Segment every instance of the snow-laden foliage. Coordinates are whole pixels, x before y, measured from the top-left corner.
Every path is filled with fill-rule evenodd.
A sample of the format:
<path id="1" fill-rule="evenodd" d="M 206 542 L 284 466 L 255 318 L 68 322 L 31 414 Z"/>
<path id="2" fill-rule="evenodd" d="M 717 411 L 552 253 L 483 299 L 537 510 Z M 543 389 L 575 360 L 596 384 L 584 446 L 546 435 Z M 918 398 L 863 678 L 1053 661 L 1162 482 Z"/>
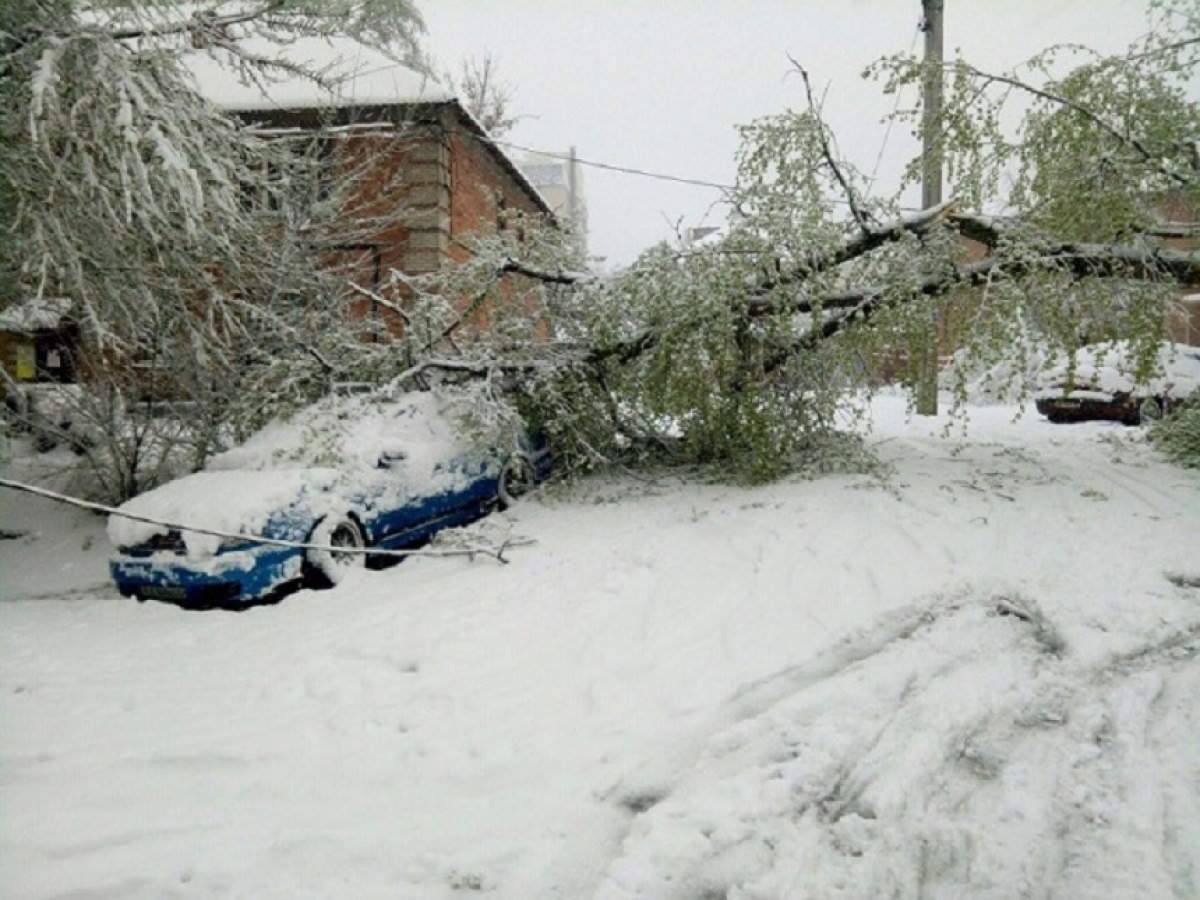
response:
<path id="1" fill-rule="evenodd" d="M 79 407 L 71 418 L 88 422 L 89 441 L 72 440 L 107 498 L 122 500 L 179 467 L 195 467 L 232 435 L 244 433 L 286 406 L 326 391 L 333 364 L 308 338 L 336 332 L 349 344 L 345 269 L 329 259 L 326 247 L 356 243 L 403 213 L 365 207 L 358 178 L 372 161 L 359 153 L 354 165 L 329 166 L 329 147 L 342 136 L 327 133 L 269 140 L 217 110 L 199 95 L 182 61 L 187 53 L 213 52 L 248 80 L 265 85 L 276 74 L 323 79 L 327 73 L 257 56 L 243 49 L 248 37 L 282 43 L 298 38 L 347 34 L 400 60 L 417 56 L 420 19 L 408 0 L 265 0 L 255 3 L 112 0 L 86 4 L 61 0 L 21 0 L 0 10 L 0 205 L 5 214 L 0 270 L 10 274 L 14 303 L 27 297 L 68 296 L 81 339 Z M 384 197 L 393 185 L 373 186 Z"/>
<path id="2" fill-rule="evenodd" d="M 1191 79 L 1200 54 L 1200 6 L 1193 0 L 1152 0 L 1148 3 L 1147 30 L 1122 52 L 1107 56 L 1076 43 L 1051 46 L 1008 71 L 983 71 L 961 56 L 944 64 L 947 90 L 941 117 L 939 145 L 955 195 L 974 209 L 994 204 L 1032 228 L 1051 233 L 1060 240 L 1108 241 L 1149 230 L 1161 221 L 1163 198 L 1169 190 L 1175 201 L 1194 207 L 1200 196 L 1196 142 L 1200 134 L 1200 116 Z M 889 94 L 925 78 L 925 62 L 912 55 L 895 55 L 874 63 L 865 74 L 882 79 Z M 920 101 L 913 108 L 897 110 L 897 117 L 912 125 L 921 121 Z M 911 162 L 906 179 L 915 184 L 920 178 L 920 159 Z"/>
<path id="3" fill-rule="evenodd" d="M 1190 395 L 1187 400 L 1153 426 L 1150 431 L 1150 437 L 1154 444 L 1172 461 L 1184 467 L 1200 469 L 1200 389 Z"/>
<path id="4" fill-rule="evenodd" d="M 1131 339 L 1140 358 L 1153 359 L 1165 326 L 1163 307 L 1173 299 L 1175 277 L 1155 254 L 1163 248 L 1164 220 L 1195 222 L 1200 204 L 1200 160 L 1197 156 L 1200 117 L 1191 83 L 1200 53 L 1200 7 L 1191 0 L 1157 0 L 1149 4 L 1148 30 L 1123 52 L 1106 57 L 1078 44 L 1051 47 L 1007 72 L 985 72 L 961 57 L 945 64 L 947 93 L 940 124 L 940 148 L 958 208 L 976 211 L 975 219 L 960 223 L 959 232 L 983 244 L 977 250 L 998 262 L 972 280 L 972 288 L 945 294 L 937 303 L 939 317 L 952 342 L 986 368 L 1009 362 L 1013 374 L 1027 369 L 1030 338 L 1052 353 L 1074 354 L 1082 345 L 1121 338 Z M 917 57 L 899 56 L 885 58 L 868 69 L 891 92 L 922 80 L 926 67 Z M 921 118 L 920 104 L 897 115 L 915 125 Z M 1029 385 L 1014 377 L 1009 396 L 1020 397 Z M 907 183 L 920 179 L 920 159 L 909 165 Z M 955 384 L 961 400 L 964 383 Z M 1195 278 L 1194 269 L 1179 280 Z"/>

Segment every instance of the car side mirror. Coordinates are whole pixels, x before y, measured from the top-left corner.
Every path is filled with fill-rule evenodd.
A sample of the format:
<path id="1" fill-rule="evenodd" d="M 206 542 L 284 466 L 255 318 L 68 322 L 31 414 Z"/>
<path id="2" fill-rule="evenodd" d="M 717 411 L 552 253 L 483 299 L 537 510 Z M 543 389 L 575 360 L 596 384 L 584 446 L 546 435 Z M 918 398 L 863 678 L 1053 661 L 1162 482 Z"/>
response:
<path id="1" fill-rule="evenodd" d="M 407 458 L 407 454 L 401 450 L 384 450 L 380 455 L 377 461 L 377 468 L 385 469 L 395 467 L 403 463 Z"/>

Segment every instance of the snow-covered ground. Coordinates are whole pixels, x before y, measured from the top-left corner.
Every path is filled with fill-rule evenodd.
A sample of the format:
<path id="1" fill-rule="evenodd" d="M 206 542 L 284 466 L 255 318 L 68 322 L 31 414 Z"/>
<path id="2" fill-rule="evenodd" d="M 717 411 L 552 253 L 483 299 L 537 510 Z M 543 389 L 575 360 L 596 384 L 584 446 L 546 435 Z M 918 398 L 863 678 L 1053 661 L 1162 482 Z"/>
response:
<path id="1" fill-rule="evenodd" d="M 1002 407 L 974 408 L 968 441 L 942 439 L 928 420 L 905 421 L 900 401 L 876 402 L 878 451 L 896 467 L 889 489 L 862 475 L 796 480 L 753 489 L 633 480 L 600 480 L 524 502 L 509 516 L 537 544 L 511 552 L 512 562 L 419 559 L 241 614 L 190 612 L 85 589 L 98 568 L 80 537 L 92 526 L 0 493 L 3 528 L 43 532 L 0 547 L 0 656 L 0 894 L 6 897 L 307 897 L 700 898 L 953 897 L 1197 897 L 1200 884 L 1200 475 L 1161 464 L 1134 431 L 1107 424 L 1056 426 Z"/>

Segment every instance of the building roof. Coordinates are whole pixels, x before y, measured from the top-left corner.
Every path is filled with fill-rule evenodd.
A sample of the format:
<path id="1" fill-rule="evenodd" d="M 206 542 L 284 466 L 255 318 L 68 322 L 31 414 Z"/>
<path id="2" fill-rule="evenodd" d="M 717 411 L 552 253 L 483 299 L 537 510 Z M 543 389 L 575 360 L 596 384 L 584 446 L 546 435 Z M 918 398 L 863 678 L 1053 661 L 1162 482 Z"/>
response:
<path id="1" fill-rule="evenodd" d="M 447 102 L 453 96 L 433 77 L 352 40 L 304 38 L 282 47 L 263 40 L 247 39 L 241 43 L 247 52 L 321 73 L 324 84 L 281 70 L 259 84 L 243 78 L 230 54 L 223 51 L 199 51 L 188 55 L 186 61 L 201 94 L 219 107 L 232 112 L 285 109 L 345 108 L 353 106 Z"/>
<path id="2" fill-rule="evenodd" d="M 480 141 L 503 168 L 548 216 L 554 211 L 529 178 L 491 138 L 465 106 L 434 77 L 398 62 L 378 51 L 348 39 L 323 39 L 307 38 L 281 48 L 263 40 L 242 42 L 248 53 L 281 59 L 321 73 L 325 84 L 297 75 L 274 77 L 257 85 L 243 79 L 228 53 L 196 52 L 187 56 L 187 64 L 201 94 L 218 107 L 247 119 L 258 120 L 286 118 L 303 128 L 307 116 L 295 114 L 330 111 L 349 121 L 352 110 L 360 120 L 376 122 L 387 119 L 388 111 L 402 106 L 414 110 L 449 107 L 466 132 Z"/>
<path id="3" fill-rule="evenodd" d="M 72 305 L 71 299 L 59 297 L 31 298 L 13 303 L 0 311 L 0 331 L 24 333 L 58 329 L 63 325 Z"/>
<path id="4" fill-rule="evenodd" d="M 459 120 L 465 124 L 469 132 L 481 142 L 505 169 L 531 197 L 546 215 L 555 218 L 553 209 L 538 188 L 504 150 L 492 140 L 485 129 L 457 97 L 450 101 Z"/>

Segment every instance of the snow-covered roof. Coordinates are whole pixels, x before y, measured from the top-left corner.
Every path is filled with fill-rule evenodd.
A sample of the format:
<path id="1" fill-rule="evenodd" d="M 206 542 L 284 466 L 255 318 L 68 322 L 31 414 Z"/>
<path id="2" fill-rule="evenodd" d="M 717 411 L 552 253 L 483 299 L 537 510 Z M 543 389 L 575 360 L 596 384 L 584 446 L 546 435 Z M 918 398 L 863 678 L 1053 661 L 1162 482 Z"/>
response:
<path id="1" fill-rule="evenodd" d="M 453 104 L 459 116 L 503 166 L 548 215 L 553 210 L 529 178 L 488 135 L 463 104 L 434 77 L 410 67 L 349 38 L 305 38 L 282 47 L 257 38 L 240 42 L 247 53 L 265 58 L 282 60 L 321 74 L 326 86 L 296 75 L 274 76 L 260 85 L 244 80 L 227 51 L 198 51 L 187 56 L 185 61 L 201 94 L 218 107 L 232 113 L 255 113 L 289 110 L 345 109 L 359 107 L 428 104 Z"/>
<path id="2" fill-rule="evenodd" d="M 61 327 L 63 320 L 70 310 L 72 302 L 69 298 L 55 297 L 29 298 L 12 304 L 0 311 L 0 330 L 4 331 L 25 333 L 43 330 L 52 330 Z"/>
<path id="3" fill-rule="evenodd" d="M 297 75 L 278 73 L 260 85 L 243 80 L 230 55 L 222 51 L 191 53 L 185 60 L 202 95 L 220 108 L 231 111 L 286 109 L 345 108 L 350 106 L 449 102 L 454 97 L 433 77 L 405 65 L 378 51 L 348 39 L 304 38 L 282 47 L 262 40 L 245 40 L 243 45 L 247 53 L 282 61 L 321 73 L 327 86 Z"/>

